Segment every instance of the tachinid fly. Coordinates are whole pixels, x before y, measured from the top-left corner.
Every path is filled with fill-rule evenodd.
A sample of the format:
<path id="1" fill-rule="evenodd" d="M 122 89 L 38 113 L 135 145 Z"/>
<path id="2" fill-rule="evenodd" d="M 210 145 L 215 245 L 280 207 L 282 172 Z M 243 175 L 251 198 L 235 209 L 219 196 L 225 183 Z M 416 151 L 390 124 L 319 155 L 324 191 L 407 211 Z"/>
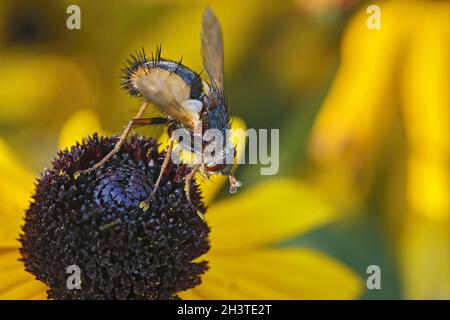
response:
<path id="1" fill-rule="evenodd" d="M 150 202 L 160 183 L 171 156 L 175 141 L 172 134 L 177 129 L 185 130 L 194 139 L 200 136 L 201 140 L 200 150 L 190 143 L 185 143 L 178 141 L 183 149 L 193 152 L 202 159 L 199 163 L 190 165 L 190 173 L 185 177 L 186 189 L 186 196 L 190 201 L 190 191 L 191 183 L 195 173 L 199 172 L 206 177 L 212 174 L 228 175 L 230 183 L 230 192 L 235 192 L 240 185 L 231 172 L 234 161 L 236 151 L 234 146 L 228 148 L 230 124 L 228 111 L 224 96 L 224 72 L 223 43 L 221 29 L 217 18 L 208 7 L 203 14 L 201 40 L 201 54 L 204 67 L 209 78 L 209 84 L 203 81 L 198 74 L 179 62 L 161 58 L 161 48 L 157 48 L 156 55 L 149 60 L 144 51 L 131 56 L 128 61 L 128 66 L 123 70 L 122 87 L 128 91 L 130 95 L 142 98 L 144 102 L 136 115 L 128 124 L 113 150 L 94 166 L 85 170 L 77 172 L 75 176 L 98 169 L 118 151 L 133 127 L 146 125 L 167 124 L 170 138 L 168 150 L 155 185 L 150 195 L 140 203 L 140 208 L 148 210 Z M 213 144 L 217 145 L 217 141 L 205 135 L 209 131 L 219 132 L 224 139 L 218 153 L 211 157 L 204 157 L 201 150 L 205 150 Z M 154 104 L 166 117 L 147 118 L 141 117 L 149 104 Z"/>

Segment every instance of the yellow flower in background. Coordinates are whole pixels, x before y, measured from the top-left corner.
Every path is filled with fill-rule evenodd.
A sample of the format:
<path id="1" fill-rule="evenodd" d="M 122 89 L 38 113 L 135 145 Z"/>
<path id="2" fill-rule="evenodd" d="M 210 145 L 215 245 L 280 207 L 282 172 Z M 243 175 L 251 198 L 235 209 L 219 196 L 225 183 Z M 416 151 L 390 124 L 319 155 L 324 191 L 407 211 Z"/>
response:
<path id="1" fill-rule="evenodd" d="M 202 278 L 202 284 L 186 292 L 180 292 L 180 297 L 188 299 L 351 299 L 359 297 L 362 291 L 362 282 L 358 277 L 337 261 L 315 250 L 291 247 L 287 248 L 273 246 L 278 242 L 307 232 L 321 225 L 331 222 L 336 216 L 335 210 L 323 201 L 309 186 L 299 183 L 292 179 L 274 179 L 229 198 L 211 204 L 205 219 L 212 230 L 210 235 L 211 249 L 204 257 L 209 263 L 210 268 Z"/>
<path id="2" fill-rule="evenodd" d="M 144 45 L 149 50 L 153 50 L 156 44 L 161 44 L 163 56 L 176 60 L 183 57 L 183 63 L 194 70 L 200 71 L 204 68 L 199 57 L 200 47 L 201 17 L 205 7 L 210 6 L 217 15 L 222 27 L 225 52 L 225 74 L 230 74 L 233 68 L 235 68 L 245 51 L 250 49 L 251 42 L 244 40 L 253 38 L 258 31 L 258 26 L 262 24 L 281 7 L 279 1 L 272 0 L 263 2 L 256 0 L 238 1 L 240 0 L 220 1 L 203 0 L 199 1 L 179 1 L 170 12 L 166 12 L 157 24 L 148 24 L 144 21 L 147 26 L 140 30 L 136 30 L 123 47 L 123 57 Z"/>
<path id="3" fill-rule="evenodd" d="M 450 298 L 449 222 L 450 214 L 450 91 L 450 3 L 446 1 L 387 1 L 377 3 L 381 9 L 381 30 L 370 30 L 366 27 L 367 13 L 362 9 L 351 21 L 344 35 L 341 54 L 342 62 L 329 93 L 320 110 L 311 134 L 310 154 L 318 168 L 312 179 L 341 206 L 354 209 L 362 206 L 373 186 L 375 177 L 384 181 L 385 192 L 380 209 L 387 215 L 391 230 L 395 230 L 399 259 L 407 298 Z M 386 167 L 391 168 L 387 172 L 375 173 Z"/>
<path id="4" fill-rule="evenodd" d="M 209 261 L 210 268 L 202 278 L 201 285 L 180 294 L 183 299 L 347 299 L 358 298 L 362 291 L 362 283 L 359 277 L 339 262 L 316 251 L 304 248 L 288 247 L 277 247 L 275 244 L 333 221 L 337 216 L 336 211 L 319 196 L 307 185 L 287 179 L 275 179 L 252 188 L 237 195 L 218 201 L 212 201 L 214 190 L 204 199 L 210 205 L 206 219 L 212 230 L 210 236 L 211 250 L 201 258 Z M 19 257 L 17 237 L 20 231 L 21 220 L 32 189 L 33 176 L 7 146 L 1 143 L 0 173 L 1 203 L 5 205 L 0 213 L 2 221 L 0 227 L 0 299 L 32 299 L 45 298 L 47 287 L 24 271 L 23 264 L 17 261 Z M 90 112 L 81 111 L 68 120 L 62 132 L 82 134 L 86 133 L 77 131 L 83 123 L 97 123 Z M 82 136 L 73 137 L 72 141 L 62 134 L 61 145 L 72 144 Z M 97 128 L 90 128 L 93 132 Z"/>
<path id="5" fill-rule="evenodd" d="M 46 298 L 45 292 L 46 288 L 43 284 L 35 280 L 31 274 L 24 272 L 23 264 L 17 260 L 20 258 L 18 250 L 19 244 L 17 240 L 20 227 L 23 223 L 23 214 L 29 203 L 34 179 L 34 173 L 22 166 L 22 160 L 15 156 L 13 152 L 1 138 L 0 143 L 0 190 L 1 192 L 0 201 L 0 285 L 2 294 L 7 292 L 7 296 L 1 296 L 5 299 L 8 298 L 12 299 L 19 296 L 31 299 Z"/>
<path id="6" fill-rule="evenodd" d="M 62 119 L 81 106 L 87 107 L 95 104 L 95 95 L 89 87 L 85 76 L 79 65 L 73 59 L 55 55 L 37 55 L 30 57 L 22 53 L 3 55 L 0 64 L 0 118 L 2 122 L 25 124 L 35 127 L 45 127 L 49 130 L 49 125 L 56 125 L 55 119 Z M 39 114 L 39 121 L 36 121 L 36 114 Z"/>
<path id="7" fill-rule="evenodd" d="M 96 114 L 92 110 L 88 109 L 80 109 L 67 119 L 60 133 L 59 138 L 59 149 L 69 148 L 77 142 L 81 140 L 93 132 L 97 132 L 101 135 L 107 134 L 101 127 L 100 122 Z"/>
<path id="8" fill-rule="evenodd" d="M 304 11 L 310 14 L 317 14 L 322 13 L 325 11 L 339 10 L 343 10 L 351 8 L 354 4 L 358 2 L 358 0 L 294 0 L 294 4 L 302 11 Z"/>

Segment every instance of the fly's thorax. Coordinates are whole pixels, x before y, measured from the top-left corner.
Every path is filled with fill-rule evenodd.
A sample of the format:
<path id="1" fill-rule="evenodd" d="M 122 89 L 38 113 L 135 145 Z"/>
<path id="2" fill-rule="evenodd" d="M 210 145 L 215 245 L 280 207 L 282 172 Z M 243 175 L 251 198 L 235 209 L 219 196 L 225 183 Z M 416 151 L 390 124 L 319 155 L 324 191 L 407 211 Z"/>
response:
<path id="1" fill-rule="evenodd" d="M 230 123 L 228 111 L 225 100 L 223 94 L 215 90 L 211 90 L 207 95 L 202 96 L 203 107 L 202 114 L 202 125 L 204 130 L 213 129 L 217 129 L 225 133 L 226 129 L 230 129 Z"/>

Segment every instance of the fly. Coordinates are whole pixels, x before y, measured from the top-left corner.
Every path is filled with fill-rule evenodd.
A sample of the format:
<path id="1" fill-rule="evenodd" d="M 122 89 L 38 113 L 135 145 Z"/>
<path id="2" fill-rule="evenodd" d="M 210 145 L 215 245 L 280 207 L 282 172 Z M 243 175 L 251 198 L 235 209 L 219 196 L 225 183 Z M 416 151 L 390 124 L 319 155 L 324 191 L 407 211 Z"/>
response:
<path id="1" fill-rule="evenodd" d="M 201 54 L 203 64 L 209 79 L 209 84 L 203 81 L 198 74 L 179 62 L 161 58 L 161 47 L 157 48 L 156 56 L 148 59 L 144 51 L 131 56 L 128 60 L 128 65 L 123 71 L 122 86 L 132 96 L 138 97 L 144 100 L 136 115 L 125 128 L 115 146 L 102 160 L 88 169 L 76 172 L 74 177 L 97 170 L 119 151 L 133 127 L 149 125 L 167 124 L 170 138 L 168 149 L 156 182 L 150 195 L 140 203 L 139 207 L 146 211 L 160 184 L 166 168 L 169 163 L 175 142 L 171 134 L 176 129 L 184 129 L 192 136 L 199 135 L 203 136 L 201 150 L 207 148 L 217 142 L 210 139 L 204 139 L 203 134 L 211 128 L 221 133 L 225 140 L 229 139 L 230 125 L 229 113 L 224 96 L 224 58 L 222 32 L 218 21 L 211 9 L 207 8 L 204 12 L 202 20 L 201 45 Z M 219 148 L 220 152 L 207 159 L 201 155 L 201 162 L 191 165 L 189 174 L 185 177 L 186 191 L 186 197 L 202 216 L 191 200 L 191 185 L 195 174 L 199 172 L 205 177 L 215 174 L 228 176 L 230 184 L 230 193 L 234 193 L 241 184 L 231 172 L 236 152 L 234 145 L 230 148 L 225 142 L 224 148 Z M 142 117 L 149 104 L 154 104 L 166 117 L 146 118 Z M 198 155 L 199 151 L 194 146 L 180 143 L 181 147 Z M 226 161 L 231 158 L 232 162 Z"/>

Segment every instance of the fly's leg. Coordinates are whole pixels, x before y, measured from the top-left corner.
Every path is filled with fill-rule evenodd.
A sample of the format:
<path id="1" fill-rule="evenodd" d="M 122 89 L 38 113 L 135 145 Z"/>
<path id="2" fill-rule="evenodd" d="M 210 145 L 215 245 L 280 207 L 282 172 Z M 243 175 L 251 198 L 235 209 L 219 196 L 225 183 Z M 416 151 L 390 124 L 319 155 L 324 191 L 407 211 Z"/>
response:
<path id="1" fill-rule="evenodd" d="M 185 180 L 186 192 L 186 197 L 187 199 L 195 210 L 200 219 L 204 220 L 204 216 L 198 207 L 194 205 L 191 199 L 191 184 L 195 174 L 199 169 L 201 165 L 194 165 L 191 170 L 189 174 L 187 175 Z"/>
<path id="2" fill-rule="evenodd" d="M 113 150 L 108 153 L 102 160 L 92 167 L 85 170 L 77 171 L 74 175 L 75 179 L 81 174 L 88 173 L 94 171 L 102 166 L 115 154 L 120 151 L 121 146 L 123 145 L 130 130 L 127 132 L 124 131 L 115 146 Z M 168 118 L 156 117 L 154 118 L 146 118 L 132 119 L 129 123 L 130 129 L 138 126 L 155 125 L 164 124 L 172 121 Z"/>
<path id="3" fill-rule="evenodd" d="M 74 177 L 76 179 L 82 174 L 88 173 L 96 170 L 101 167 L 112 157 L 119 152 L 121 147 L 126 140 L 127 137 L 133 126 L 133 121 L 137 120 L 137 119 L 141 118 L 146 109 L 148 105 L 148 102 L 144 102 L 139 109 L 135 117 L 129 122 L 112 150 L 101 160 L 96 164 L 88 169 L 82 170 L 75 172 Z"/>
<path id="4" fill-rule="evenodd" d="M 169 145 L 167 152 L 160 171 L 159 175 L 151 193 L 148 197 L 139 204 L 139 208 L 140 208 L 146 212 L 149 208 L 150 201 L 155 198 L 155 195 L 158 188 L 161 182 L 162 178 L 163 175 L 171 157 L 171 155 L 173 148 L 174 144 L 174 140 L 171 139 Z"/>
<path id="5" fill-rule="evenodd" d="M 126 140 L 127 137 L 133 127 L 141 126 L 146 125 L 150 125 L 163 124 L 171 121 L 167 118 L 163 118 L 159 117 L 155 118 L 141 118 L 146 109 L 148 105 L 148 102 L 145 102 L 140 108 L 134 119 L 130 120 L 114 147 L 105 157 L 96 164 L 88 169 L 82 170 L 75 172 L 74 177 L 76 179 L 82 174 L 88 173 L 96 170 L 101 167 L 112 157 L 119 152 L 121 147 Z"/>

